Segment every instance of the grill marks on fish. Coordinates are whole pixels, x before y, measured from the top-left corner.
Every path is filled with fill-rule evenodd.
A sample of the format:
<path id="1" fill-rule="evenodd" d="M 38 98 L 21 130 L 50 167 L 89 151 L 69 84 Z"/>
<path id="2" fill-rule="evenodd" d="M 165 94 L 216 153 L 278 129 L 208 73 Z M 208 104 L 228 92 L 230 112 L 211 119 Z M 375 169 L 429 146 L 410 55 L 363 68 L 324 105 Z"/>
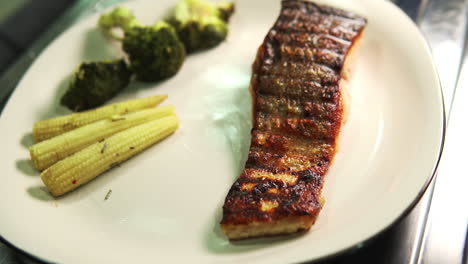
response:
<path id="1" fill-rule="evenodd" d="M 300 120 L 311 120 L 318 123 L 331 123 L 336 122 L 339 116 L 333 114 L 338 106 L 333 101 L 327 102 L 324 96 L 322 103 L 315 102 L 300 97 L 296 98 L 281 97 L 279 100 L 277 96 L 267 95 L 260 95 L 256 97 L 256 102 L 257 111 L 264 114 L 267 113 L 267 116 L 277 117 L 283 120 L 299 119 Z M 258 114 L 257 118 L 261 116 Z"/>
<path id="2" fill-rule="evenodd" d="M 324 178 L 336 152 L 336 142 L 342 121 L 343 110 L 340 80 L 347 53 L 358 38 L 366 24 L 366 20 L 359 16 L 342 10 L 305 1 L 295 0 L 284 0 L 280 15 L 259 49 L 253 67 L 253 74 L 251 84 L 254 114 L 251 145 L 245 167 L 240 176 L 230 189 L 223 207 L 223 217 L 221 224 L 225 233 L 232 239 L 296 232 L 310 228 L 322 207 L 321 194 Z M 282 227 L 271 229 L 262 229 L 262 223 L 266 225 L 285 220 L 291 224 L 307 219 L 296 227 Z"/>
<path id="3" fill-rule="evenodd" d="M 319 197 L 315 197 L 313 194 L 309 195 L 303 195 L 309 189 L 316 188 L 322 184 L 320 177 L 308 176 L 306 180 L 298 180 L 296 184 L 290 185 L 284 182 L 274 180 L 258 178 L 254 180 L 250 179 L 245 183 L 254 183 L 255 185 L 250 192 L 242 190 L 243 181 L 246 177 L 236 182 L 231 188 L 230 193 L 236 193 L 236 198 L 234 199 L 228 196 L 226 200 L 224 214 L 234 216 L 237 225 L 248 224 L 253 220 L 258 221 L 270 221 L 282 215 L 306 215 L 312 212 L 317 213 L 320 207 Z M 261 210 L 262 201 L 275 201 L 279 204 L 275 209 L 266 212 Z M 278 190 L 274 192 L 270 190 Z"/>

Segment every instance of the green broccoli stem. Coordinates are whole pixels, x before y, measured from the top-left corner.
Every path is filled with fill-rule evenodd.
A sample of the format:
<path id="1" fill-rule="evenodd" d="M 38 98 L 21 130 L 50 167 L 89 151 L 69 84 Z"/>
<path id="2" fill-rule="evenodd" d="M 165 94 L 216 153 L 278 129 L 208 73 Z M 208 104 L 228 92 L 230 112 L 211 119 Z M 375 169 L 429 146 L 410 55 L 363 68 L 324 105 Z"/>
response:
<path id="1" fill-rule="evenodd" d="M 104 34 L 107 37 L 121 41 L 123 40 L 123 36 L 120 35 L 115 32 L 115 29 L 120 29 L 124 32 L 136 26 L 140 26 L 140 23 L 129 9 L 122 7 L 117 7 L 110 12 L 106 14 L 101 15 L 98 22 L 98 28 L 100 28 Z"/>

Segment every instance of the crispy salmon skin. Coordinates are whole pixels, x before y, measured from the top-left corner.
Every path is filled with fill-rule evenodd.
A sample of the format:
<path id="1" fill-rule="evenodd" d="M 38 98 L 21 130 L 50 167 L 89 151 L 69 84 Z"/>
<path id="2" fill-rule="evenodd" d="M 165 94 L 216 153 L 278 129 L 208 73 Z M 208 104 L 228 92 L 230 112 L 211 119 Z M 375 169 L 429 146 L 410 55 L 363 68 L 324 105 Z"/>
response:
<path id="1" fill-rule="evenodd" d="M 367 23 L 366 19 L 358 15 L 339 9 L 302 0 L 284 0 L 278 19 L 268 33 L 259 49 L 254 63 L 250 89 L 253 103 L 253 124 L 249 154 L 244 169 L 227 194 L 223 208 L 222 229 L 229 239 L 240 239 L 293 233 L 309 229 L 314 223 L 323 205 L 321 194 L 325 175 L 337 150 L 337 142 L 344 115 L 344 93 L 343 81 L 346 77 L 345 65 L 353 47 L 359 38 Z"/>

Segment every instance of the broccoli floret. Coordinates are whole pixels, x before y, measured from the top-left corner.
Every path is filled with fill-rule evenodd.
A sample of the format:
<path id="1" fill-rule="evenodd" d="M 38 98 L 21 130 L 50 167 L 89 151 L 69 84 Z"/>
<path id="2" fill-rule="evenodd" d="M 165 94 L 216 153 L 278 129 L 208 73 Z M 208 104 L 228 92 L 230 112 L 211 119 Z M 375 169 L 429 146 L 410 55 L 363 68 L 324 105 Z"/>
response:
<path id="1" fill-rule="evenodd" d="M 234 3 L 224 2 L 217 4 L 203 0 L 181 0 L 174 9 L 174 13 L 166 20 L 175 27 L 179 36 L 179 37 L 184 44 L 188 53 L 206 49 L 216 46 L 226 39 L 228 32 L 228 25 L 227 23 L 234 10 Z"/>
<path id="2" fill-rule="evenodd" d="M 122 7 L 118 7 L 108 14 L 104 14 L 99 21 L 99 25 L 105 34 L 117 39 L 122 39 L 113 35 L 113 29 L 118 28 L 122 29 L 124 34 L 122 41 L 124 51 L 128 56 L 130 68 L 135 74 L 138 80 L 146 82 L 152 82 L 162 80 L 170 77 L 176 74 L 181 67 L 185 59 L 186 54 L 184 45 L 180 40 L 174 28 L 166 22 L 161 21 L 152 26 L 143 26 L 137 21 L 131 11 Z"/>
<path id="3" fill-rule="evenodd" d="M 74 111 L 81 111 L 86 110 L 100 106 L 113 97 L 119 92 L 125 88 L 129 83 L 132 75 L 123 59 L 115 61 L 95 62 L 82 63 L 74 75 L 67 91 L 61 99 L 61 104 Z"/>
<path id="4" fill-rule="evenodd" d="M 151 27 L 145 26 L 139 26 L 133 27 L 129 30 L 125 31 L 125 37 L 123 41 L 123 49 L 129 56 L 131 70 L 135 72 L 138 80 L 146 82 L 151 82 L 166 79 L 176 74 L 183 64 L 186 55 L 184 45 L 178 38 L 174 28 L 162 21 Z"/>
<path id="5" fill-rule="evenodd" d="M 123 31 L 128 30 L 132 27 L 140 25 L 136 18 L 130 10 L 126 8 L 122 7 L 117 7 L 110 12 L 99 17 L 98 26 L 103 32 L 107 36 L 118 40 L 122 40 L 122 37 L 117 34 L 112 30 L 119 28 L 123 30 Z"/>

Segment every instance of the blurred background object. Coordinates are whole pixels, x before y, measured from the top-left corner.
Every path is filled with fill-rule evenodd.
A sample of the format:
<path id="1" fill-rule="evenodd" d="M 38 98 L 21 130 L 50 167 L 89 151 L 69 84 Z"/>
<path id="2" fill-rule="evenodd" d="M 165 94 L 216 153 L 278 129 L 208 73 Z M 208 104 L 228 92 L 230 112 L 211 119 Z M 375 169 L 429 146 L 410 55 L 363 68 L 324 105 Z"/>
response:
<path id="1" fill-rule="evenodd" d="M 0 3 L 0 4 L 2 8 L 0 10 L 0 23 L 2 23 L 19 9 L 20 9 L 28 2 L 30 1 L 26 0 L 20 0 L 14 1 L 2 0 Z"/>
<path id="2" fill-rule="evenodd" d="M 0 0 L 0 75 L 35 41 L 67 8 L 73 4 L 76 0 L 42 0 L 38 1 L 32 0 Z"/>

